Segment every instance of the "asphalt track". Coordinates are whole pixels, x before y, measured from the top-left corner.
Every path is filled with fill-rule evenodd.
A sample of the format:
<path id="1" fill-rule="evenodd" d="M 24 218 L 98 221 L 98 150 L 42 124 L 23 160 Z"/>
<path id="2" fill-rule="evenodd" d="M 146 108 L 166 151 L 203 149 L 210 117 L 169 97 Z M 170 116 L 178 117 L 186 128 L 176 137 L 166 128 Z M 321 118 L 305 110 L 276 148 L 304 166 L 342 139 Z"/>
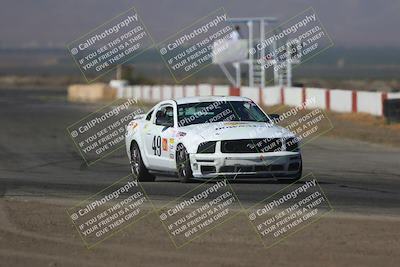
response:
<path id="1" fill-rule="evenodd" d="M 58 197 L 84 199 L 96 193 L 120 178 L 129 174 L 128 161 L 123 149 L 108 158 L 88 167 L 76 151 L 66 133 L 66 127 L 97 108 L 99 106 L 84 104 L 74 104 L 66 102 L 66 89 L 0 89 L 0 196 Z M 304 169 L 303 174 L 313 173 L 318 180 L 335 210 L 336 211 L 370 214 L 400 215 L 400 149 L 344 139 L 327 138 L 322 136 L 305 146 L 303 150 Z M 252 182 L 233 182 L 232 187 L 245 207 L 260 201 L 287 185 L 271 180 Z M 151 200 L 162 202 L 172 200 L 200 184 L 198 183 L 182 184 L 172 177 L 157 177 L 157 182 L 145 183 L 144 187 Z"/>

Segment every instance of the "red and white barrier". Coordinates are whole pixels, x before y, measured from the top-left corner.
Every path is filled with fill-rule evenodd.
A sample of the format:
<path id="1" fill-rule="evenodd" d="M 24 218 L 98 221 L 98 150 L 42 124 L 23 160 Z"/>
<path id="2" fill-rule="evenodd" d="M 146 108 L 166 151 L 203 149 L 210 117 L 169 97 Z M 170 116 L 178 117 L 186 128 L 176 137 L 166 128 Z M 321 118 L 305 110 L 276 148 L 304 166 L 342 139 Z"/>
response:
<path id="1" fill-rule="evenodd" d="M 384 115 L 382 114 L 383 108 L 382 93 L 380 92 L 366 92 L 358 91 L 357 94 L 357 112 L 361 112 L 379 116 Z"/>
<path id="2" fill-rule="evenodd" d="M 213 86 L 208 84 L 200 84 L 197 86 L 198 94 L 196 95 L 203 96 L 209 96 L 213 95 L 212 90 L 213 92 Z"/>
<path id="3" fill-rule="evenodd" d="M 303 88 L 296 88 L 292 87 L 290 88 L 283 88 L 283 100 L 285 105 L 293 106 L 297 106 L 301 105 L 304 101 L 303 96 Z"/>
<path id="4" fill-rule="evenodd" d="M 208 96 L 212 95 L 217 96 L 239 96 L 248 97 L 259 104 L 269 106 L 281 104 L 292 106 L 296 106 L 300 105 L 307 99 L 313 99 L 308 104 L 308 108 L 320 108 L 337 112 L 362 112 L 378 116 L 383 116 L 383 101 L 386 99 L 400 98 L 400 93 L 373 92 L 353 91 L 338 89 L 306 88 L 294 87 L 287 88 L 274 86 L 262 88 L 254 87 L 245 87 L 237 88 L 224 85 L 198 84 L 200 85 L 139 85 L 131 86 L 113 81 L 113 83 L 117 89 L 117 98 L 129 98 L 134 97 L 147 102 L 158 102 L 166 99 L 196 96 Z"/>
<path id="5" fill-rule="evenodd" d="M 282 104 L 281 93 L 281 88 L 276 86 L 274 87 L 270 87 L 262 88 L 262 103 L 268 106 L 279 105 L 277 104 Z"/>
<path id="6" fill-rule="evenodd" d="M 157 101 L 161 101 L 162 99 L 162 90 L 161 86 L 157 85 L 153 85 L 151 91 L 152 89 L 152 98 Z"/>
<path id="7" fill-rule="evenodd" d="M 177 98 L 174 95 L 175 90 L 174 89 L 175 86 L 165 85 L 163 85 L 162 88 L 163 96 L 163 100 L 174 98 Z"/>
<path id="8" fill-rule="evenodd" d="M 179 98 L 183 98 L 184 96 L 184 86 L 178 85 L 176 85 L 171 88 L 171 91 L 174 96 L 173 98 L 177 99 Z"/>
<path id="9" fill-rule="evenodd" d="M 308 106 L 308 108 L 319 108 L 326 109 L 327 107 L 326 102 L 327 104 L 326 97 L 326 89 L 312 88 L 306 88 L 306 98 L 309 99 L 313 99 Z"/>
<path id="10" fill-rule="evenodd" d="M 261 104 L 260 99 L 260 91 L 258 88 L 252 87 L 241 87 L 240 90 L 240 96 L 249 98 L 251 99 L 258 104 Z"/>
<path id="11" fill-rule="evenodd" d="M 213 95 L 220 96 L 224 96 L 229 95 L 230 90 L 230 86 L 220 85 L 214 85 Z"/>
<path id="12" fill-rule="evenodd" d="M 335 89 L 333 90 L 329 90 L 330 92 L 330 108 L 332 111 L 339 112 L 352 112 L 352 91 L 347 90 Z"/>
<path id="13" fill-rule="evenodd" d="M 197 86 L 193 85 L 187 85 L 184 87 L 185 93 L 185 97 L 194 97 L 198 95 L 197 93 L 198 93 L 196 89 L 197 89 Z"/>

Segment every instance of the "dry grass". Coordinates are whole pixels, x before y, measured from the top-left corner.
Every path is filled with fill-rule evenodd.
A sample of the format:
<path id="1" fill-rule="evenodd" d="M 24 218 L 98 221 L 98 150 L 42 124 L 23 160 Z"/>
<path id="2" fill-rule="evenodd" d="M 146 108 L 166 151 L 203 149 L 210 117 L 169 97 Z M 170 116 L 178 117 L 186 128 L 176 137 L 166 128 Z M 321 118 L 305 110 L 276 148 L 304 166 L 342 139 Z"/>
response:
<path id="1" fill-rule="evenodd" d="M 326 113 L 335 128 L 325 134 L 329 136 L 353 139 L 374 143 L 400 147 L 400 123 L 388 124 L 383 117 L 376 117 L 368 114 L 360 113 L 344 113 L 326 112 Z M 277 106 L 263 107 L 268 113 L 275 113 L 280 114 L 290 109 L 291 107 L 280 105 L 275 105 Z"/>
<path id="2" fill-rule="evenodd" d="M 400 123 L 388 124 L 385 119 L 386 118 L 381 117 L 377 117 L 369 114 L 363 113 L 342 113 L 344 114 L 330 112 L 331 116 L 332 116 L 339 120 L 344 120 L 349 121 L 360 124 L 365 125 L 384 128 L 390 130 L 400 131 Z"/>

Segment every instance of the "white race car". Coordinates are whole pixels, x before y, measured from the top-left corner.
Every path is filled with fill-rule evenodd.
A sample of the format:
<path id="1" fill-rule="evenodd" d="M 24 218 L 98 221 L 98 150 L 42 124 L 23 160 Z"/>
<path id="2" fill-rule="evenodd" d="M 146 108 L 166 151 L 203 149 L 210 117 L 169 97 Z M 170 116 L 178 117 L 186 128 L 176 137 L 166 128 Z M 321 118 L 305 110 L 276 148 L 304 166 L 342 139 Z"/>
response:
<path id="1" fill-rule="evenodd" d="M 296 180 L 302 177 L 302 159 L 299 147 L 298 140 L 292 132 L 273 123 L 272 116 L 265 114 L 260 107 L 248 98 L 233 97 L 194 97 L 163 101 L 154 106 L 146 115 L 138 115 L 128 125 L 126 131 L 126 149 L 130 162 L 133 175 L 140 181 L 154 181 L 156 173 L 177 175 L 181 182 L 187 182 L 193 178 L 205 179 L 217 177 L 235 178 L 274 178 Z"/>

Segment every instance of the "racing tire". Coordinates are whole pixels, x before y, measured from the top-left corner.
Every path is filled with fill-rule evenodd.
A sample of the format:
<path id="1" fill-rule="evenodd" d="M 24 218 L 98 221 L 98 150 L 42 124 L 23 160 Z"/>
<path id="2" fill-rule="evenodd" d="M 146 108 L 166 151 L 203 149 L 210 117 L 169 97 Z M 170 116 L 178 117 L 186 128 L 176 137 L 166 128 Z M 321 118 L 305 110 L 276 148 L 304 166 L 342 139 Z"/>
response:
<path id="1" fill-rule="evenodd" d="M 179 144 L 177 147 L 176 154 L 176 163 L 179 181 L 183 183 L 187 183 L 190 182 L 193 177 L 192 168 L 191 170 L 189 154 L 183 144 Z"/>
<path id="2" fill-rule="evenodd" d="M 151 182 L 155 180 L 155 176 L 149 173 L 148 170 L 144 164 L 142 158 L 140 150 L 138 144 L 135 142 L 133 142 L 130 149 L 131 153 L 131 159 L 130 161 L 131 171 L 134 178 L 141 182 Z"/>
<path id="3" fill-rule="evenodd" d="M 302 178 L 302 164 L 301 162 L 300 168 L 296 175 L 292 178 L 292 181 L 297 181 Z"/>

